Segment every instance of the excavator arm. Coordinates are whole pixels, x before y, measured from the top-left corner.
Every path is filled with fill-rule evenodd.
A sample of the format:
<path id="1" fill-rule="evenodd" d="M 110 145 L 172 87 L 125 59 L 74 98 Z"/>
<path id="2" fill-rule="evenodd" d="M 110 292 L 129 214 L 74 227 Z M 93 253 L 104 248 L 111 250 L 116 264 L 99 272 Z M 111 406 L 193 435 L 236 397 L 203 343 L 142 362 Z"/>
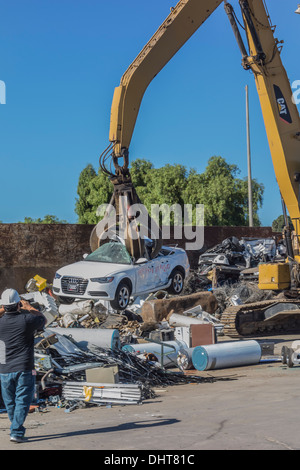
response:
<path id="1" fill-rule="evenodd" d="M 300 123 L 299 113 L 293 98 L 293 94 L 287 74 L 281 60 L 282 41 L 278 41 L 274 36 L 275 28 L 271 24 L 267 8 L 264 0 L 239 0 L 248 44 L 248 51 L 242 40 L 235 17 L 233 7 L 225 1 L 225 10 L 228 16 L 242 54 L 242 63 L 245 69 L 249 69 L 253 72 L 260 102 L 276 178 L 282 198 L 285 221 L 284 235 L 286 242 L 289 266 L 270 263 L 259 267 L 259 288 L 264 289 L 298 288 L 300 284 L 299 254 L 300 214 L 299 204 L 300 200 Z M 293 222 L 294 232 L 292 232 L 287 219 L 286 208 Z"/>
<path id="2" fill-rule="evenodd" d="M 274 36 L 274 28 L 271 24 L 264 0 L 239 0 L 248 43 L 246 48 L 241 36 L 232 6 L 225 0 L 224 4 L 242 54 L 242 63 L 245 69 L 252 69 L 259 97 L 276 177 L 283 201 L 293 221 L 298 241 L 300 213 L 299 209 L 300 191 L 300 120 L 298 110 L 292 99 L 292 90 L 280 56 L 281 44 Z M 221 4 L 223 0 L 180 0 L 123 75 L 119 86 L 115 88 L 111 110 L 109 139 L 110 145 L 100 158 L 100 167 L 109 175 L 114 186 L 114 193 L 111 203 L 117 207 L 117 216 L 124 219 L 126 214 L 120 212 L 118 202 L 119 196 L 126 195 L 129 206 L 140 201 L 133 187 L 128 169 L 129 161 L 129 147 L 143 96 L 151 81 L 193 34 Z M 94 249 L 99 245 L 100 235 L 95 227 L 91 237 L 91 248 Z M 129 251 L 137 258 L 141 253 L 143 248 L 139 243 L 135 249 L 129 246 Z M 114 174 L 107 170 L 105 163 L 108 157 L 112 158 L 115 170 Z M 299 250 L 294 251 L 288 254 L 299 261 Z M 153 253 L 154 257 L 159 247 L 159 243 Z"/>
<path id="3" fill-rule="evenodd" d="M 224 0 L 180 0 L 123 75 L 119 86 L 115 88 L 112 100 L 109 138 L 110 144 L 100 157 L 100 167 L 110 178 L 114 186 L 114 191 L 109 207 L 114 206 L 118 223 L 126 224 L 125 238 L 126 247 L 133 258 L 143 257 L 145 251 L 142 237 L 135 238 L 135 232 L 140 230 L 139 226 L 134 227 L 132 219 L 130 223 L 128 218 L 128 207 L 138 204 L 143 207 L 132 184 L 129 169 L 129 147 L 143 96 L 152 80 L 193 34 L 207 19 Z M 104 222 L 109 219 L 109 211 L 105 214 L 104 219 L 93 230 L 90 237 L 90 245 L 93 252 L 107 238 L 106 234 L 110 228 Z M 160 235 L 155 237 L 155 242 L 149 257 L 154 258 L 159 251 L 162 243 L 160 227 L 156 227 L 155 233 Z M 145 228 L 151 238 L 152 232 L 147 228 L 151 226 L 152 229 L 156 224 L 148 215 L 148 227 Z M 113 174 L 106 164 L 108 159 L 112 159 L 115 171 Z M 125 205 L 120 203 L 122 198 L 126 200 Z"/>
<path id="4" fill-rule="evenodd" d="M 300 159 L 300 121 L 298 109 L 292 98 L 293 94 L 287 74 L 281 60 L 281 42 L 274 37 L 275 28 L 270 23 L 270 18 L 262 0 L 239 0 L 244 22 L 249 52 L 247 56 L 243 56 L 243 62 L 244 68 L 251 69 L 254 75 L 257 90 L 259 97 L 272 159 L 275 173 L 281 194 L 293 222 L 297 234 L 299 234 L 299 223 L 300 213 L 299 209 Z M 228 5 L 225 1 L 225 8 L 228 13 Z"/>
<path id="5" fill-rule="evenodd" d="M 119 86 L 115 88 L 111 110 L 109 139 L 113 144 L 113 159 L 117 173 L 126 172 L 128 164 L 128 151 L 143 95 L 152 80 L 194 33 L 200 27 L 222 2 L 222 0 L 180 0 L 165 20 L 125 72 L 121 79 Z M 122 166 L 117 164 L 119 157 L 123 158 Z"/>

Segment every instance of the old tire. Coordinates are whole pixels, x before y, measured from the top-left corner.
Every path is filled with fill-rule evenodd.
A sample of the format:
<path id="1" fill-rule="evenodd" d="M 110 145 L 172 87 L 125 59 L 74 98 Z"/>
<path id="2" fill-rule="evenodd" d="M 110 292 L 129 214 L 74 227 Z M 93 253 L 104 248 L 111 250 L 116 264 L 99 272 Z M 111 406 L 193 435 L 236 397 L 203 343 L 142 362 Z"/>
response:
<path id="1" fill-rule="evenodd" d="M 281 350 L 282 365 L 283 364 L 287 364 L 288 349 L 287 346 L 283 346 Z"/>
<path id="2" fill-rule="evenodd" d="M 182 292 L 184 285 L 184 276 L 183 272 L 179 269 L 175 268 L 172 272 L 169 279 L 171 280 L 171 284 L 168 289 L 167 289 L 169 293 L 176 295 L 178 295 Z"/>
<path id="3" fill-rule="evenodd" d="M 293 349 L 289 348 L 288 350 L 287 359 L 287 366 L 290 368 L 292 368 L 294 364 L 293 363 L 293 353 L 294 353 Z"/>
<path id="4" fill-rule="evenodd" d="M 131 292 L 131 288 L 128 282 L 124 281 L 121 281 L 117 288 L 114 300 L 110 301 L 110 306 L 115 310 L 121 311 L 119 310 L 125 310 L 128 306 L 130 300 Z"/>

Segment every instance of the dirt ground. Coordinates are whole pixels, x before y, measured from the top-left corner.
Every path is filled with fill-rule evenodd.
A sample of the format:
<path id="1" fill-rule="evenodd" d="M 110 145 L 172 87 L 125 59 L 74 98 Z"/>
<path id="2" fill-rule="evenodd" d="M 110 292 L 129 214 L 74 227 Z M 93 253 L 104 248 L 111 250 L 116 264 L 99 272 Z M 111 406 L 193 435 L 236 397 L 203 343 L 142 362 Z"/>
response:
<path id="1" fill-rule="evenodd" d="M 102 450 L 100 462 L 107 464 L 116 463 L 126 463 L 133 467 L 150 459 L 149 464 L 157 464 L 153 451 L 159 452 L 159 457 L 173 459 L 182 451 L 185 455 L 184 459 L 190 458 L 190 465 L 199 450 L 296 450 L 300 449 L 299 391 L 300 365 L 289 368 L 280 362 L 264 362 L 256 365 L 212 371 L 196 372 L 199 376 L 210 376 L 229 379 L 210 383 L 188 384 L 156 389 L 157 398 L 145 401 L 140 405 L 90 407 L 69 412 L 62 408 L 49 407 L 47 412 L 35 412 L 30 414 L 25 422 L 27 443 L 14 444 L 9 441 L 9 421 L 5 412 L 0 415 L 0 450 Z M 290 345 L 294 339 L 300 340 L 300 335 L 269 337 L 265 340 L 275 343 L 274 355 L 280 355 L 282 344 Z M 148 451 L 136 461 L 112 461 L 124 455 L 128 457 L 137 455 L 135 451 Z M 162 461 L 160 463 L 178 463 Z"/>

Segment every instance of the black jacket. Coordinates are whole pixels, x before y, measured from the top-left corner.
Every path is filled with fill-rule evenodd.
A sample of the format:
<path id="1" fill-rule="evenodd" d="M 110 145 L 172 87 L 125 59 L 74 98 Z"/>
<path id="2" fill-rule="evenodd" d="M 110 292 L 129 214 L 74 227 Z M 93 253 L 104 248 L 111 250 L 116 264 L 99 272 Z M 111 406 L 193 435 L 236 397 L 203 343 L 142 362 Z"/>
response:
<path id="1" fill-rule="evenodd" d="M 45 318 L 41 315 L 36 315 L 22 309 L 20 312 L 15 312 L 5 313 L 0 319 L 0 373 L 8 373 L 22 371 L 22 372 L 29 371 L 34 369 L 34 337 L 35 331 L 43 329 L 45 322 Z"/>

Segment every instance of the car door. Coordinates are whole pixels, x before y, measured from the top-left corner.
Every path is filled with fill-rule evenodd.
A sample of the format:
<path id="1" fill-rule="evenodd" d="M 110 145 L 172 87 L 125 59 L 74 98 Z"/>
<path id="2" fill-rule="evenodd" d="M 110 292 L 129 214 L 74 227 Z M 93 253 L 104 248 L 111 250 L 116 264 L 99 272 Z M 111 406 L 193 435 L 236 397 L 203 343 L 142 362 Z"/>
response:
<path id="1" fill-rule="evenodd" d="M 135 267 L 136 271 L 136 292 L 137 294 L 141 292 L 154 290 L 168 283 L 169 276 L 171 272 L 171 264 L 169 260 L 169 256 L 158 255 L 155 259 L 151 260 L 141 260 L 137 262 Z"/>
<path id="2" fill-rule="evenodd" d="M 135 265 L 136 290 L 137 295 L 142 292 L 150 290 L 154 287 L 153 278 L 154 280 L 154 263 L 150 260 L 143 259 L 138 261 Z"/>
<path id="3" fill-rule="evenodd" d="M 167 257 L 163 255 L 159 255 L 153 260 L 152 260 L 154 271 L 152 278 L 153 286 L 156 287 L 162 286 L 166 284 L 167 284 L 171 269 L 171 266 L 168 257 Z"/>

